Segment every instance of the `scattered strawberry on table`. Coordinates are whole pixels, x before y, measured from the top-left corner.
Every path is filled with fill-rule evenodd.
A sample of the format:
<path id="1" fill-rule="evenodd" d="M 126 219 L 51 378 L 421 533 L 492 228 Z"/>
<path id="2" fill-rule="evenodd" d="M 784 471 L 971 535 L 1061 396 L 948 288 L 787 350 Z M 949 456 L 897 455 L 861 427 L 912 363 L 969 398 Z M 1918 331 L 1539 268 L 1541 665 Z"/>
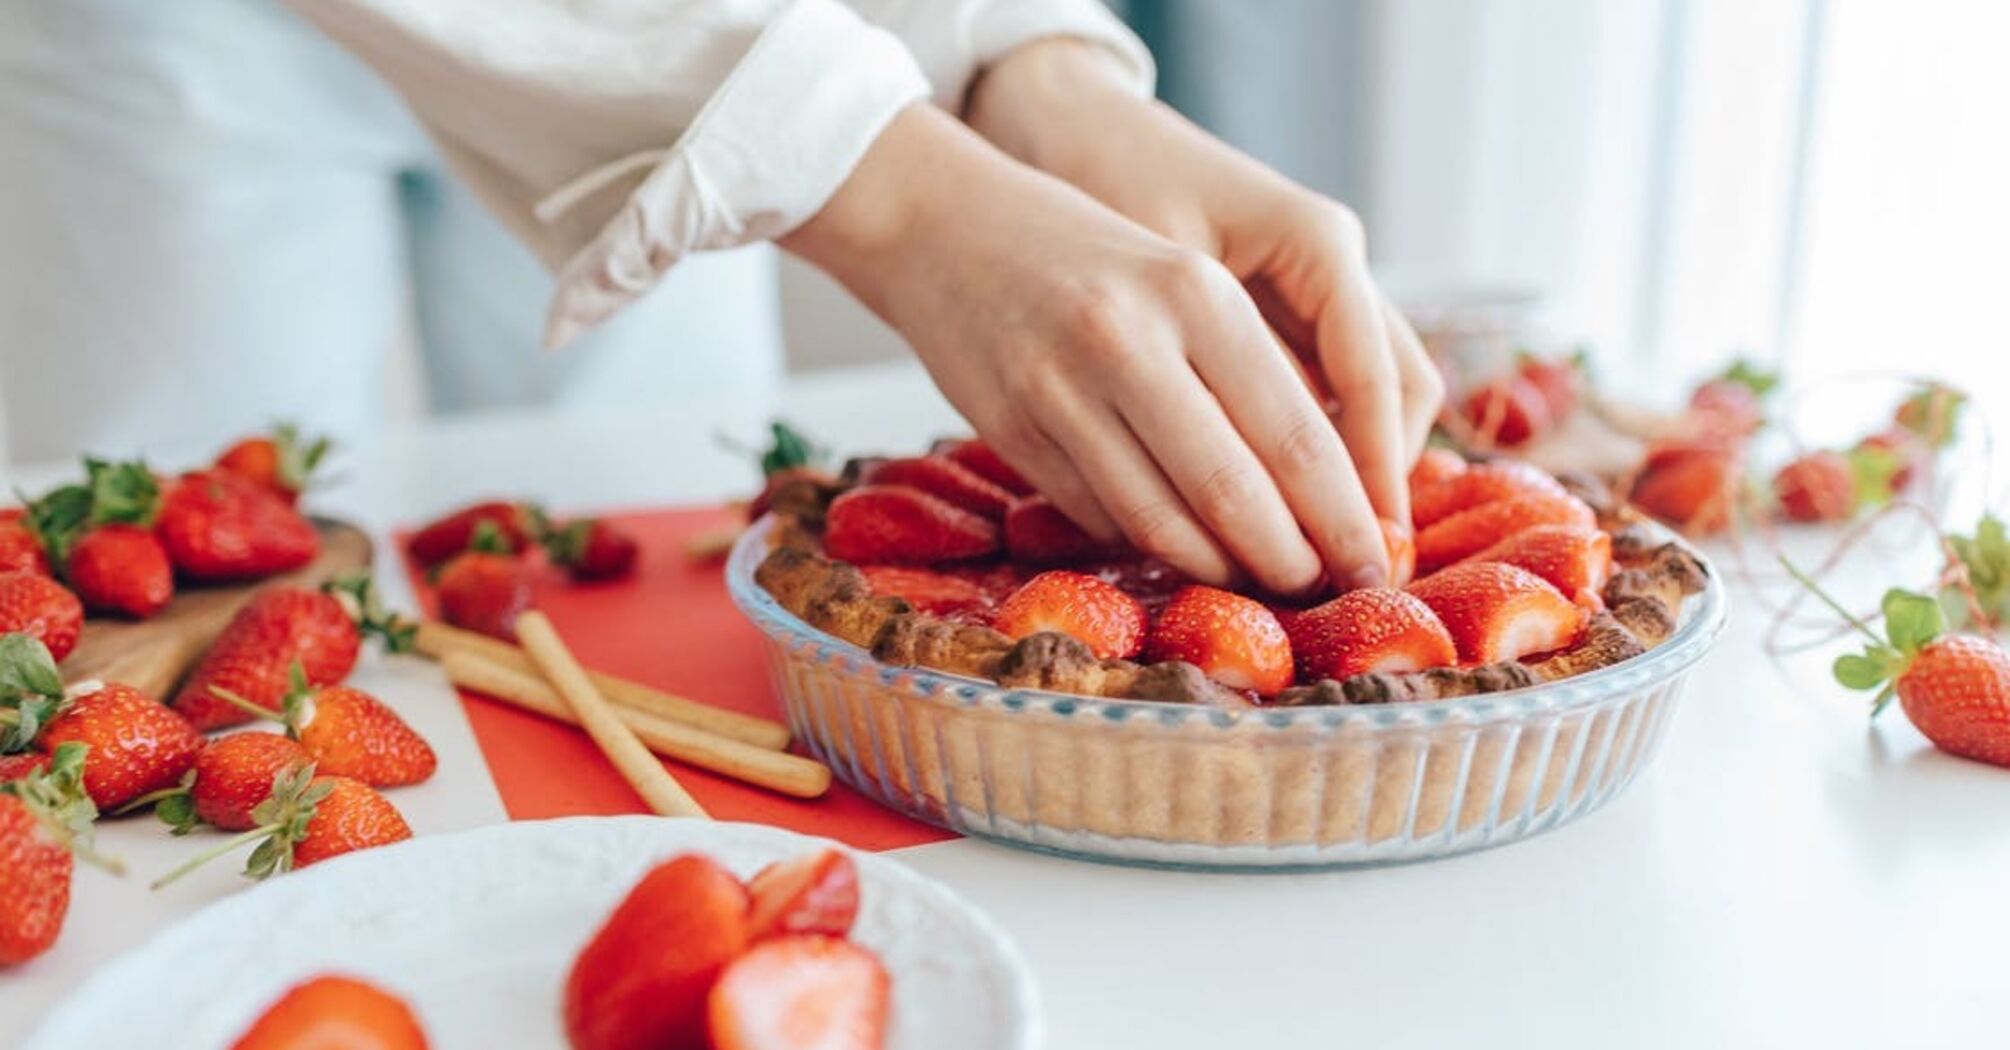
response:
<path id="1" fill-rule="evenodd" d="M 889 978 L 874 954 L 847 939 L 859 907 L 859 882 L 848 854 L 828 850 L 771 865 L 744 884 L 722 865 L 695 853 L 676 856 L 647 871 L 574 959 L 563 993 L 563 1021 L 573 1050 L 872 1050 L 883 1045 L 889 1007 Z"/>
<path id="2" fill-rule="evenodd" d="M 26 520 L 44 548 L 49 563 L 91 610 L 136 618 L 152 616 L 166 607 L 174 593 L 174 573 L 167 552 L 153 530 L 159 503 L 158 480 L 143 464 L 85 460 L 86 481 L 58 488 L 28 506 Z"/>
<path id="3" fill-rule="evenodd" d="M 1526 444 L 1552 430 L 1575 411 L 1583 389 L 1584 351 L 1565 356 L 1545 357 L 1523 352 L 1512 371 L 1474 389 L 1459 405 L 1458 415 L 1470 432 L 1473 446 L 1478 449 L 1511 448 Z"/>
<path id="4" fill-rule="evenodd" d="M 479 549 L 471 549 L 452 558 L 440 567 L 432 581 L 442 619 L 451 624 L 508 641 L 515 641 L 515 620 L 532 605 L 533 597 L 528 570 L 515 555 Z"/>
<path id="5" fill-rule="evenodd" d="M 130 686 L 108 682 L 80 695 L 67 695 L 51 652 L 32 635 L 17 633 L 0 636 L 0 743 L 0 752 L 15 754 L 32 751 L 51 756 L 71 743 L 89 751 L 81 782 L 95 807 L 109 811 L 147 794 L 176 785 L 192 765 L 204 742 L 202 736 L 175 712 Z"/>
<path id="6" fill-rule="evenodd" d="M 97 812 L 82 784 L 85 746 L 75 743 L 57 750 L 45 767 L 0 781 L 0 894 L 0 967 L 19 965 L 48 951 L 58 939 L 68 911 L 75 857 L 81 856 L 115 873 L 122 870 L 116 862 L 97 855 L 92 848 L 92 831 Z"/>
<path id="7" fill-rule="evenodd" d="M 46 575 L 27 571 L 0 572 L 0 633 L 25 633 L 36 638 L 45 645 L 55 660 L 60 661 L 75 647 L 83 626 L 84 608 L 76 595 Z"/>
<path id="8" fill-rule="evenodd" d="M 367 575 L 355 575 L 334 580 L 322 587 L 275 586 L 259 591 L 238 611 L 177 690 L 172 706 L 198 728 L 206 731 L 245 723 L 255 717 L 214 693 L 218 687 L 276 715 L 290 686 L 290 668 L 299 662 L 310 685 L 330 685 L 343 681 L 354 667 L 365 635 L 381 637 L 390 651 L 402 651 L 410 646 L 412 625 L 382 610 Z"/>
<path id="9" fill-rule="evenodd" d="M 154 814 L 177 835 L 186 834 L 205 823 L 219 830 L 237 832 L 257 826 L 252 811 L 269 797 L 282 774 L 311 764 L 312 760 L 300 742 L 279 733 L 251 730 L 226 735 L 209 741 L 198 754 L 189 779 L 175 788 L 155 795 Z"/>
<path id="10" fill-rule="evenodd" d="M 256 842 L 243 871 L 248 878 L 261 879 L 311 865 L 335 856 L 410 839 L 412 832 L 404 817 L 388 799 L 364 783 L 344 776 L 318 776 L 312 764 L 289 769 L 276 779 L 269 795 L 252 810 L 253 827 L 226 841 L 200 853 L 151 883 L 157 890 L 216 858 Z"/>
<path id="11" fill-rule="evenodd" d="M 52 576 L 52 570 L 41 540 L 29 525 L 25 508 L 0 508 L 0 572 L 21 572 L 44 576 Z"/>
<path id="12" fill-rule="evenodd" d="M 320 537 L 313 525 L 288 501 L 264 486 L 227 470 L 192 471 L 171 482 L 161 498 L 155 530 L 177 572 L 188 579 L 202 581 L 241 580 L 273 575 L 306 566 L 319 553 Z"/>
<path id="13" fill-rule="evenodd" d="M 216 469 L 230 472 L 264 488 L 290 505 L 297 504 L 299 498 L 313 483 L 313 476 L 332 449 L 332 443 L 327 437 L 306 437 L 294 424 L 280 423 L 270 433 L 243 438 L 225 449 L 213 463 Z"/>
<path id="14" fill-rule="evenodd" d="M 276 716 L 219 686 L 211 686 L 212 693 L 259 717 L 276 717 L 285 728 L 287 736 L 297 742 L 322 775 L 348 777 L 377 788 L 407 786 L 430 779 L 438 763 L 431 746 L 384 702 L 361 690 L 343 685 L 314 686 L 308 682 L 303 665 L 296 660 L 289 669 L 289 686 Z"/>
<path id="15" fill-rule="evenodd" d="M 325 973 L 296 984 L 274 1001 L 257 1020 L 231 1044 L 230 1050 L 424 1050 L 429 1045 L 421 1023 L 412 1008 L 399 997 L 361 979 Z"/>

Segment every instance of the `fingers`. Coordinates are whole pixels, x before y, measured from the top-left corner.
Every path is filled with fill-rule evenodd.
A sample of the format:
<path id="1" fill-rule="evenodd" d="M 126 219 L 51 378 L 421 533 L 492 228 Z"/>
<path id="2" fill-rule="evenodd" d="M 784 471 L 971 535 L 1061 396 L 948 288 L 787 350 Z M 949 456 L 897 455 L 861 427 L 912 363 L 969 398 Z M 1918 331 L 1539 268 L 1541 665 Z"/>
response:
<path id="1" fill-rule="evenodd" d="M 1050 439 L 1029 416 L 1015 415 L 978 429 L 989 445 L 1022 477 L 1086 532 L 1098 540 L 1111 544 L 1123 538 L 1123 532 L 1104 509 L 1094 490 L 1065 452 Z"/>
<path id="2" fill-rule="evenodd" d="M 1381 310 L 1389 336 L 1402 402 L 1403 463 L 1406 470 L 1421 453 L 1442 407 L 1445 395 L 1443 377 L 1428 355 L 1418 335 L 1385 293 L 1377 291 Z"/>
<path id="3" fill-rule="evenodd" d="M 1369 276 L 1359 224 L 1346 213 L 1344 221 L 1336 218 L 1328 236 L 1341 256 L 1333 297 L 1318 318 L 1316 336 L 1321 365 L 1339 409 L 1336 423 L 1377 514 L 1398 522 L 1409 521 L 1403 409 L 1397 370 L 1381 298 Z"/>
<path id="4" fill-rule="evenodd" d="M 1348 450 L 1288 351 L 1276 343 L 1255 309 L 1239 298 L 1224 297 L 1213 332 L 1200 332 L 1190 352 L 1197 371 L 1277 488 L 1331 580 L 1343 587 L 1381 586 L 1389 581 L 1387 550 L 1372 507 Z"/>

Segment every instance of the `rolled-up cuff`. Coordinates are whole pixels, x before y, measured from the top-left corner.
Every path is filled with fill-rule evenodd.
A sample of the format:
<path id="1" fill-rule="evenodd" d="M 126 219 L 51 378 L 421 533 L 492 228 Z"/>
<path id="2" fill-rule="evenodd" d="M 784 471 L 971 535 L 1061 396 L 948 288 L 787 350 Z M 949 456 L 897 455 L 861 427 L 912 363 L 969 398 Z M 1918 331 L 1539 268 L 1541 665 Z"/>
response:
<path id="1" fill-rule="evenodd" d="M 836 0 L 797 0 L 767 27 L 691 125 L 599 233 L 561 269 L 545 332 L 547 346 L 563 346 L 650 289 L 686 253 L 776 238 L 810 218 L 829 200 L 898 111 L 929 95 L 930 84 L 900 39 L 865 22 Z"/>
<path id="2" fill-rule="evenodd" d="M 1098 0 L 992 0 L 980 3 L 944 3 L 937 0 L 920 0 L 896 29 L 920 60 L 932 86 L 934 101 L 951 112 L 961 113 L 972 82 L 984 68 L 1018 48 L 1041 39 L 1066 36 L 1103 47 L 1120 62 L 1132 87 L 1141 95 L 1150 95 L 1155 87 L 1156 65 L 1145 44 Z"/>

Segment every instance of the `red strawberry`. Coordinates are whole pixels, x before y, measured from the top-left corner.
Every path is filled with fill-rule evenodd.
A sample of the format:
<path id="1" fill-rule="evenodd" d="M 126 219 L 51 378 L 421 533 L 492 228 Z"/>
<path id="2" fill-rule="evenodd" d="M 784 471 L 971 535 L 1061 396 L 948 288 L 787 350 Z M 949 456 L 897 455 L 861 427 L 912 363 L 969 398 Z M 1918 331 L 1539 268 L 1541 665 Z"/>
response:
<path id="1" fill-rule="evenodd" d="M 852 489 L 833 501 L 826 516 L 825 547 L 830 556 L 855 563 L 893 563 L 926 564 L 983 557 L 999 550 L 998 527 L 986 519 L 922 492 L 900 487 L 867 485 Z"/>
<path id="2" fill-rule="evenodd" d="M 532 532 L 532 508 L 514 502 L 488 501 L 465 507 L 427 524 L 407 540 L 406 549 L 412 560 L 421 566 L 430 568 L 470 549 L 484 523 L 495 532 L 500 554 L 527 550 Z"/>
<path id="3" fill-rule="evenodd" d="M 874 595 L 900 597 L 918 611 L 934 615 L 975 621 L 984 619 L 993 603 L 989 593 L 975 581 L 924 569 L 896 566 L 869 566 L 861 569 Z"/>
<path id="4" fill-rule="evenodd" d="M 748 948 L 748 891 L 732 874 L 704 856 L 686 854 L 660 864 L 640 879 L 574 960 L 563 990 L 563 1013 L 566 1031 L 573 1050 L 705 1050 L 706 998 L 722 969 Z"/>
<path id="5" fill-rule="evenodd" d="M 43 730 L 37 743 L 41 751 L 51 754 L 64 743 L 82 743 L 89 748 L 83 781 L 93 803 L 103 810 L 115 809 L 143 795 L 176 785 L 193 765 L 205 739 L 181 716 L 138 690 L 122 684 L 107 684 L 97 691 L 68 700 Z"/>
<path id="6" fill-rule="evenodd" d="M 1765 372 L 1740 359 L 1722 375 L 1699 386 L 1692 394 L 1688 408 L 1698 438 L 1740 441 L 1764 426 L 1764 400 L 1779 383 L 1777 374 Z"/>
<path id="7" fill-rule="evenodd" d="M 1079 572 L 1056 570 L 1037 575 L 1004 600 L 992 622 L 994 628 L 1014 639 L 1049 630 L 1067 634 L 1086 644 L 1100 659 L 1128 658 L 1139 654 L 1145 638 L 1147 619 L 1145 608 L 1135 598 L 1107 582 Z"/>
<path id="8" fill-rule="evenodd" d="M 1514 460 L 1501 460 L 1473 466 L 1439 482 L 1415 487 L 1412 493 L 1412 522 L 1420 530 L 1454 514 L 1496 500 L 1531 494 L 1562 494 L 1565 490 L 1553 476 L 1527 463 Z"/>
<path id="9" fill-rule="evenodd" d="M 448 623 L 510 641 L 515 639 L 514 624 L 517 616 L 532 605 L 532 591 L 526 567 L 514 556 L 472 550 L 455 557 L 442 566 L 433 581 L 442 618 Z"/>
<path id="10" fill-rule="evenodd" d="M 706 1014 L 713 1050 L 877 1050 L 885 1045 L 890 981 L 884 967 L 872 953 L 847 941 L 829 937 L 800 935 L 770 940 L 754 947 L 723 970 L 708 997 Z"/>
<path id="11" fill-rule="evenodd" d="M 214 467 L 233 473 L 264 488 L 290 505 L 296 504 L 300 494 L 310 485 L 312 475 L 331 448 L 331 442 L 325 437 L 303 438 L 298 428 L 290 424 L 279 424 L 270 434 L 245 438 L 233 444 L 217 457 Z"/>
<path id="12" fill-rule="evenodd" d="M 1518 367 L 1518 374 L 1541 391 L 1551 421 L 1562 421 L 1575 410 L 1582 391 L 1585 354 L 1580 351 L 1571 355 L 1547 358 L 1526 354 L 1522 355 Z"/>
<path id="13" fill-rule="evenodd" d="M 1448 568 L 1411 584 L 1407 590 L 1437 614 L 1457 645 L 1460 659 L 1468 663 L 1493 663 L 1564 649 L 1576 639 L 1584 620 L 1584 611 L 1545 580 L 1521 568 L 1498 562 L 1469 562 Z"/>
<path id="14" fill-rule="evenodd" d="M 859 907 L 859 884 L 856 869 L 848 853 L 837 849 L 827 849 L 768 865 L 747 882 L 752 901 L 748 923 L 750 940 L 790 934 L 821 934 L 844 938 L 850 931 Z"/>
<path id="15" fill-rule="evenodd" d="M 19 508 L 0 510 L 0 572 L 27 572 L 47 576 L 53 574 L 40 539 L 25 519 L 25 511 Z"/>
<path id="16" fill-rule="evenodd" d="M 1473 392 L 1462 405 L 1462 415 L 1476 433 L 1476 438 L 1481 447 L 1513 447 L 1524 443 L 1548 431 L 1554 423 L 1543 390 L 1523 376 L 1516 375 L 1500 379 Z"/>
<path id="17" fill-rule="evenodd" d="M 83 606 L 75 595 L 45 575 L 22 571 L 0 572 L 0 634 L 20 632 L 32 635 L 42 642 L 55 660 L 60 661 L 74 648 L 82 628 Z"/>
<path id="18" fill-rule="evenodd" d="M 21 753 L 0 755 L 0 785 L 23 778 L 29 775 L 47 769 L 49 762 L 49 756 L 36 752 L 23 752 Z"/>
<path id="19" fill-rule="evenodd" d="M 1377 518 L 1381 529 L 1390 566 L 1390 585 L 1399 587 L 1410 581 L 1416 571 L 1417 553 L 1414 531 L 1406 525 L 1386 518 Z"/>
<path id="20" fill-rule="evenodd" d="M 1262 604 L 1249 598 L 1212 587 L 1190 585 L 1179 590 L 1153 623 L 1145 652 L 1151 661 L 1181 660 L 1196 666 L 1213 679 L 1232 688 L 1252 691 L 1263 696 L 1273 695 L 1291 685 L 1293 670 L 1292 646 L 1276 616 Z"/>
<path id="21" fill-rule="evenodd" d="M 1610 535 L 1593 527 L 1570 525 L 1545 525 L 1524 529 L 1471 557 L 1468 561 L 1507 563 L 1535 574 L 1581 604 L 1596 604 L 1610 573 L 1612 560 Z"/>
<path id="22" fill-rule="evenodd" d="M 1002 459 L 990 446 L 977 438 L 947 443 L 938 447 L 937 452 L 983 478 L 1017 496 L 1033 495 L 1033 488 L 1019 473 Z"/>
<path id="23" fill-rule="evenodd" d="M 544 530 L 541 541 L 552 563 L 560 567 L 574 580 L 586 581 L 624 578 L 633 574 L 639 551 L 639 544 L 631 533 L 619 526 L 597 518 L 587 518 L 566 523 Z"/>
<path id="24" fill-rule="evenodd" d="M 1004 543 L 1013 560 L 1034 565 L 1077 563 L 1109 554 L 1111 549 L 1085 532 L 1044 496 L 1032 496 L 1017 501 L 1008 511 L 1003 524 Z"/>
<path id="25" fill-rule="evenodd" d="M 198 729 L 209 730 L 248 722 L 252 717 L 210 691 L 218 686 L 276 714 L 289 687 L 289 667 L 298 660 L 312 685 L 335 684 L 345 679 L 355 664 L 364 634 L 380 635 L 393 652 L 409 648 L 413 629 L 398 617 L 383 612 L 366 575 L 335 580 L 320 590 L 294 586 L 269 587 L 256 593 L 231 620 L 178 690 L 172 705 Z"/>
<path id="26" fill-rule="evenodd" d="M 906 486 L 935 496 L 955 506 L 993 521 L 1001 520 L 1015 497 L 1011 492 L 950 459 L 929 456 L 892 459 L 877 462 L 863 473 L 861 480 L 867 484 Z"/>
<path id="27" fill-rule="evenodd" d="M 1842 521 L 1852 516 L 1858 505 L 1857 488 L 1849 460 L 1841 454 L 1830 451 L 1820 451 L 1799 457 L 1782 467 L 1773 480 L 1774 493 L 1785 516 L 1792 520 L 1806 522 Z"/>
<path id="28" fill-rule="evenodd" d="M 258 880 L 347 853 L 410 839 L 411 829 L 395 806 L 369 786 L 350 778 L 316 776 L 310 764 L 281 775 L 267 798 L 252 810 L 255 827 L 195 857 L 153 882 L 156 890 L 217 857 L 252 842 L 260 843 L 247 860 L 245 875 Z"/>
<path id="29" fill-rule="evenodd" d="M 1374 672 L 1398 673 L 1451 665 L 1456 659 L 1455 643 L 1435 614 L 1422 601 L 1398 589 L 1376 588 L 1353 591 L 1291 617 L 1288 630 L 1300 677 L 1308 682 L 1326 678 L 1343 680 L 1358 674 Z"/>
<path id="30" fill-rule="evenodd" d="M 107 524 L 84 532 L 69 549 L 65 576 L 79 597 L 93 610 L 139 618 L 147 618 L 163 610 L 173 596 L 173 568 L 168 554 L 154 532 L 132 524 Z"/>
<path id="31" fill-rule="evenodd" d="M 1694 443 L 1662 446 L 1651 451 L 1631 487 L 1628 499 L 1643 512 L 1697 536 L 1727 527 L 1736 491 L 1737 453 L 1725 447 Z"/>
<path id="32" fill-rule="evenodd" d="M 156 530 L 173 566 L 185 576 L 200 580 L 223 580 L 253 578 L 295 569 L 310 563 L 319 551 L 319 533 L 291 504 L 261 485 L 225 470 L 211 470 L 186 473 L 168 489 L 161 503 Z"/>
<path id="33" fill-rule="evenodd" d="M 1930 383 L 1902 402 L 1894 412 L 1893 421 L 1896 426 L 1918 437 L 1932 449 L 1943 448 L 1952 442 L 1956 434 L 1960 414 L 1967 401 L 1966 395 L 1958 389 L 1937 383 Z"/>
<path id="34" fill-rule="evenodd" d="M 1595 514 L 1583 502 L 1569 495 L 1540 493 L 1495 500 L 1449 516 L 1422 530 L 1416 538 L 1418 572 L 1427 574 L 1468 557 L 1491 545 L 1499 539 L 1536 525 L 1565 524 L 1590 527 L 1595 525 Z"/>
<path id="35" fill-rule="evenodd" d="M 280 777 L 311 764 L 312 760 L 300 743 L 283 735 L 261 731 L 247 731 L 221 737 L 208 743 L 196 757 L 192 782 L 180 790 L 164 794 L 156 802 L 155 815 L 179 834 L 185 834 L 203 822 L 224 831 L 245 831 L 258 825 L 252 811 L 273 794 Z"/>
<path id="36" fill-rule="evenodd" d="M 277 1000 L 231 1045 L 231 1050 L 424 1050 L 429 1044 L 417 1017 L 405 1001 L 367 982 L 343 976 L 323 974 L 295 984 Z"/>
<path id="37" fill-rule="evenodd" d="M 290 688 L 284 698 L 279 719 L 324 776 L 348 777 L 377 788 L 413 785 L 429 779 L 437 767 L 436 755 L 427 742 L 388 706 L 364 691 L 344 686 L 309 686 L 302 666 L 296 661 L 289 671 Z M 253 713 L 261 709 L 217 686 L 211 692 Z"/>
<path id="38" fill-rule="evenodd" d="M 1407 480 L 1413 494 L 1424 488 L 1435 486 L 1467 471 L 1470 467 L 1465 459 L 1449 449 L 1432 447 L 1425 449 L 1411 469 Z"/>
<path id="39" fill-rule="evenodd" d="M 0 967 L 18 965 L 46 952 L 58 938 L 67 914 L 75 856 L 81 855 L 115 872 L 119 867 L 91 852 L 90 839 L 96 812 L 79 783 L 85 749 L 76 745 L 60 751 L 46 769 L 0 784 L 0 885 L 6 888 L 0 895 Z"/>
<path id="40" fill-rule="evenodd" d="M 1886 635 L 1881 636 L 1823 592 L 1790 563 L 1787 570 L 1870 640 L 1862 652 L 1839 657 L 1834 664 L 1834 675 L 1844 686 L 1859 690 L 1877 690 L 1871 713 L 1876 718 L 1895 692 L 1907 717 L 1932 744 L 1949 754 L 2010 768 L 2010 657 L 1994 639 L 1964 634 L 1949 635 L 1942 607 L 1934 598 L 1897 589 L 1887 592 L 1881 604 Z"/>

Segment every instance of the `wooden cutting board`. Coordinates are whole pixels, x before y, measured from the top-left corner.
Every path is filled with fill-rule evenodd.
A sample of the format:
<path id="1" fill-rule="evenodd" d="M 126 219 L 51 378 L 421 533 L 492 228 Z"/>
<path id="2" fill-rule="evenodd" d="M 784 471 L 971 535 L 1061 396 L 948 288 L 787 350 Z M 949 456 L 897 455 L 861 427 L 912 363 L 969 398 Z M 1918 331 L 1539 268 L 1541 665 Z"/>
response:
<path id="1" fill-rule="evenodd" d="M 236 585 L 178 586 L 174 599 L 162 613 L 143 621 L 90 618 L 84 626 L 78 645 L 60 665 L 67 682 L 95 679 L 129 684 L 165 702 L 182 676 L 217 637 L 237 610 L 258 590 L 278 584 L 316 585 L 338 575 L 370 567 L 373 547 L 366 533 L 344 522 L 317 518 L 315 524 L 322 537 L 320 554 L 311 564 L 293 572 Z"/>

